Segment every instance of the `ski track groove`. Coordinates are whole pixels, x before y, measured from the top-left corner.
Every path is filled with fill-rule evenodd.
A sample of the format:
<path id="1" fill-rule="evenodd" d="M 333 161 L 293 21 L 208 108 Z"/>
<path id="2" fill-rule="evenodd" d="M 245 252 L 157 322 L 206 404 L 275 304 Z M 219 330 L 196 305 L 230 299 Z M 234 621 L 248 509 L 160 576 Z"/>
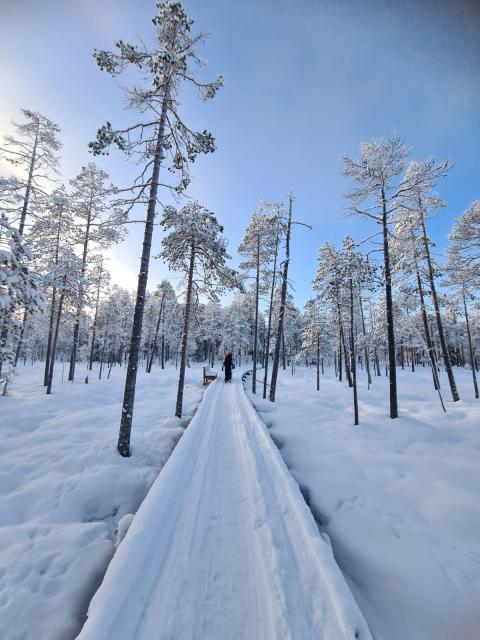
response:
<path id="1" fill-rule="evenodd" d="M 331 547 L 320 537 L 312 515 L 259 417 L 246 395 L 238 372 L 230 385 L 218 379 L 206 390 L 203 401 L 184 435 L 144 501 L 108 570 L 103 583 L 90 604 L 88 619 L 77 640 L 276 640 L 372 640 L 367 627 L 333 558 Z"/>

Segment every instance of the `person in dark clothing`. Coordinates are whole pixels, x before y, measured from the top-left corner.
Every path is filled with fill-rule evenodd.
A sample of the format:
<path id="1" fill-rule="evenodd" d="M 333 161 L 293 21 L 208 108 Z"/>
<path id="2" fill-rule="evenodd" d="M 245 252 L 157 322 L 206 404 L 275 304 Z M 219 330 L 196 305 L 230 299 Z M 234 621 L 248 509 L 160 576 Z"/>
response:
<path id="1" fill-rule="evenodd" d="M 230 382 L 231 382 L 232 378 L 232 371 L 233 365 L 232 352 L 227 352 L 221 369 L 225 371 L 225 383 Z"/>

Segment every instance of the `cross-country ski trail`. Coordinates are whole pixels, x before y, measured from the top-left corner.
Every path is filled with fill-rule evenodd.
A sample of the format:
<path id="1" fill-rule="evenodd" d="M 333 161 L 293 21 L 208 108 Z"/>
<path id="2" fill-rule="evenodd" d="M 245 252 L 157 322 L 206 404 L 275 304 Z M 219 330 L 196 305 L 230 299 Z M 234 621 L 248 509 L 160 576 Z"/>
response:
<path id="1" fill-rule="evenodd" d="M 78 640 L 335 640 L 353 639 L 372 640 L 366 624 L 334 559 L 328 539 L 321 536 L 302 495 L 246 395 L 238 372 L 230 385 L 219 379 L 210 385 L 194 418 L 139 509 L 124 540 L 120 545 L 90 606 L 87 620 Z"/>

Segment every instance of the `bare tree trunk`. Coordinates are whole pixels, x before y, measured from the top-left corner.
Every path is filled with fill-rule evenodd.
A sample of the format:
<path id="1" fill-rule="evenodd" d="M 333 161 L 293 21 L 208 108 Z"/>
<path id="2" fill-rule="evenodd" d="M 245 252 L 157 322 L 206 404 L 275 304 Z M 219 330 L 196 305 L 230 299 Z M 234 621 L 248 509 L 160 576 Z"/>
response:
<path id="1" fill-rule="evenodd" d="M 317 391 L 321 390 L 320 389 L 320 335 L 317 335 L 317 339 L 316 350 L 317 356 L 316 369 L 317 369 L 316 373 Z"/>
<path id="2" fill-rule="evenodd" d="M 477 400 L 479 397 L 479 393 L 477 381 L 476 376 L 475 365 L 475 361 L 472 343 L 470 327 L 469 318 L 467 309 L 465 292 L 465 288 L 463 287 L 462 291 L 465 316 L 468 340 L 470 361 L 471 366 L 475 397 Z"/>
<path id="3" fill-rule="evenodd" d="M 148 361 L 146 372 L 150 374 L 151 370 L 155 352 L 156 354 L 158 337 L 159 330 L 163 315 L 164 304 L 165 296 L 165 291 L 163 291 L 162 296 L 159 312 L 156 325 L 154 337 L 152 343 L 150 357 Z"/>
<path id="4" fill-rule="evenodd" d="M 439 386 L 439 379 L 436 361 L 428 320 L 426 309 L 422 283 L 418 264 L 415 257 L 415 266 L 417 282 L 417 285 L 420 301 L 421 312 L 427 348 L 429 359 L 432 365 L 432 375 L 435 389 L 438 390 Z"/>
<path id="5" fill-rule="evenodd" d="M 56 288 L 57 287 L 53 286 L 52 295 L 50 315 L 49 324 L 49 328 L 47 342 L 47 347 L 45 364 L 44 373 L 44 386 L 48 386 L 48 379 L 49 375 L 52 344 L 54 328 L 54 320 L 56 297 Z"/>
<path id="6" fill-rule="evenodd" d="M 110 319 L 110 314 L 108 314 L 106 320 L 102 346 L 100 358 L 99 379 L 100 380 L 101 380 L 105 355 L 105 350 L 108 332 L 108 328 Z"/>
<path id="7" fill-rule="evenodd" d="M 280 352 L 280 343 L 283 329 L 288 281 L 288 271 L 290 259 L 290 240 L 292 220 L 292 211 L 293 197 L 290 193 L 289 200 L 289 209 L 286 236 L 286 251 L 283 270 L 282 281 L 281 295 L 278 325 L 276 335 L 276 339 L 272 369 L 270 392 L 269 397 L 270 401 L 274 402 L 275 398 Z"/>
<path id="8" fill-rule="evenodd" d="M 259 299 L 259 289 L 260 267 L 260 233 L 257 236 L 257 252 L 256 275 L 255 300 L 255 314 L 254 325 L 253 348 L 253 360 L 252 383 L 252 393 L 256 393 L 257 367 L 257 352 L 258 330 Z"/>
<path id="9" fill-rule="evenodd" d="M 101 267 L 99 277 L 99 281 L 97 290 L 94 319 L 92 329 L 92 336 L 90 353 L 89 362 L 89 370 L 92 370 L 93 364 L 94 344 L 95 346 L 96 331 L 98 316 L 99 302 L 101 281 L 101 277 L 103 270 Z M 121 357 L 120 359 L 120 365 L 121 363 Z"/>
<path id="10" fill-rule="evenodd" d="M 117 448 L 121 456 L 128 457 L 130 454 L 130 442 L 137 372 L 139 354 L 147 283 L 157 197 L 159 175 L 161 163 L 163 158 L 163 146 L 167 109 L 170 98 L 170 88 L 168 83 L 164 94 L 158 130 L 150 188 L 140 268 L 129 353 L 119 434 Z"/>
<path id="11" fill-rule="evenodd" d="M 63 302 L 65 294 L 65 289 L 66 277 L 64 274 L 62 284 L 63 288 L 59 299 L 56 322 L 54 335 L 52 344 L 48 377 L 46 394 L 51 394 L 54 370 L 57 343 L 58 339 L 59 329 L 62 311 Z"/>
<path id="12" fill-rule="evenodd" d="M 393 420 L 398 417 L 397 383 L 396 370 L 394 324 L 390 261 L 388 237 L 388 223 L 386 201 L 385 191 L 382 186 L 381 197 L 382 195 L 382 222 L 384 263 L 385 277 L 386 314 L 387 324 L 388 348 L 389 376 L 389 392 L 390 416 Z"/>
<path id="13" fill-rule="evenodd" d="M 453 400 L 454 402 L 460 399 L 456 385 L 450 358 L 445 338 L 436 289 L 434 280 L 434 276 L 427 236 L 425 221 L 421 199 L 419 197 L 419 207 L 423 242 L 428 271 L 429 285 L 434 306 L 437 328 L 443 356 L 444 363 L 448 378 Z"/>
<path id="14" fill-rule="evenodd" d="M 359 423 L 358 396 L 357 391 L 356 361 L 354 329 L 353 297 L 353 281 L 351 276 L 349 280 L 350 290 L 350 340 L 351 362 L 351 366 L 353 390 L 354 412 L 354 424 L 356 427 Z"/>
<path id="15" fill-rule="evenodd" d="M 68 380 L 73 382 L 75 373 L 75 369 L 79 340 L 80 317 L 84 304 L 84 285 L 83 280 L 86 270 L 88 247 L 90 237 L 91 219 L 93 203 L 93 191 L 90 199 L 90 203 L 84 239 L 82 256 L 81 277 L 82 278 L 79 289 L 79 297 L 76 312 L 72 346 L 69 369 Z"/>
<path id="16" fill-rule="evenodd" d="M 266 399 L 267 389 L 267 383 L 269 360 L 270 350 L 271 328 L 274 293 L 276 281 L 276 274 L 279 245 L 279 233 L 277 229 L 273 268 L 272 282 L 271 286 L 268 325 L 266 338 L 265 351 L 265 365 L 263 385 L 263 398 Z"/>
<path id="17" fill-rule="evenodd" d="M 179 418 L 182 416 L 184 385 L 188 343 L 189 323 L 192 290 L 193 286 L 193 278 L 195 258 L 195 245 L 192 240 L 189 268 L 186 296 L 186 304 L 184 318 L 184 323 L 181 341 L 181 353 L 179 379 L 178 385 L 175 416 Z"/>
<path id="18" fill-rule="evenodd" d="M 372 384 L 372 380 L 370 366 L 370 362 L 366 337 L 366 330 L 364 314 L 363 309 L 363 305 L 361 295 L 359 291 L 359 304 L 361 317 L 362 327 L 362 331 L 364 342 L 364 351 L 365 363 L 367 374 L 367 386 L 368 390 Z"/>

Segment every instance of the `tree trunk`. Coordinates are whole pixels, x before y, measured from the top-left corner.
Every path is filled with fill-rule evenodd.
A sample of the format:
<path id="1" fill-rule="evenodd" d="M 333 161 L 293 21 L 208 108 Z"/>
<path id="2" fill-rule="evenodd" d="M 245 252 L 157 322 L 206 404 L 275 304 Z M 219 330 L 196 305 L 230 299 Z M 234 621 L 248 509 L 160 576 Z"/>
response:
<path id="1" fill-rule="evenodd" d="M 76 312 L 72 346 L 69 369 L 68 380 L 74 382 L 75 369 L 79 340 L 80 317 L 84 304 L 84 285 L 83 280 L 86 270 L 88 247 L 90 237 L 91 219 L 93 203 L 93 193 L 92 191 L 90 202 L 84 239 L 82 256 L 81 279 L 79 290 L 79 297 Z"/>
<path id="2" fill-rule="evenodd" d="M 185 371 L 187 355 L 190 311 L 192 290 L 193 286 L 193 278 L 195 258 L 195 243 L 192 241 L 189 267 L 187 288 L 186 295 L 186 304 L 184 318 L 184 323 L 181 341 L 181 354 L 179 378 L 175 413 L 176 417 L 181 418 L 183 405 L 183 396 L 185 376 Z"/>
<path id="3" fill-rule="evenodd" d="M 372 384 L 372 380 L 370 366 L 370 362 L 366 337 L 366 330 L 364 314 L 363 309 L 363 305 L 361 295 L 359 291 L 359 305 L 361 317 L 362 327 L 362 331 L 364 342 L 364 351 L 365 363 L 367 374 L 367 386 L 368 390 Z"/>
<path id="4" fill-rule="evenodd" d="M 389 249 L 388 236 L 388 225 L 386 201 L 385 191 L 383 187 L 381 192 L 382 200 L 382 221 L 385 282 L 386 312 L 388 344 L 389 380 L 389 393 L 390 415 L 392 419 L 398 418 L 397 382 L 396 375 L 395 345 L 393 307 L 391 278 L 391 273 Z"/>
<path id="5" fill-rule="evenodd" d="M 94 319 L 92 329 L 92 336 L 90 353 L 89 362 L 89 370 L 92 370 L 93 364 L 94 344 L 95 346 L 96 331 L 98 316 L 99 302 L 101 281 L 101 277 L 103 270 L 102 267 L 99 274 L 99 280 L 97 290 L 95 310 Z M 120 365 L 121 363 L 121 357 L 120 359 Z"/>
<path id="6" fill-rule="evenodd" d="M 54 370 L 57 343 L 58 339 L 59 329 L 62 311 L 63 302 L 65 294 L 65 289 L 66 277 L 64 274 L 62 284 L 63 288 L 59 299 L 57 315 L 54 335 L 52 344 L 48 377 L 46 394 L 51 394 Z"/>
<path id="7" fill-rule="evenodd" d="M 444 363 L 448 378 L 453 400 L 454 402 L 460 399 L 456 385 L 449 353 L 447 348 L 439 306 L 434 279 L 434 276 L 429 247 L 423 210 L 421 199 L 419 197 L 419 208 L 423 242 L 428 271 L 429 285 L 434 306 L 437 328 L 443 356 Z"/>
<path id="8" fill-rule="evenodd" d="M 356 427 L 359 423 L 358 399 L 357 388 L 356 361 L 354 330 L 353 298 L 353 281 L 351 276 L 350 278 L 350 328 L 351 362 L 351 366 L 353 390 L 354 412 L 354 424 Z"/>
<path id="9" fill-rule="evenodd" d="M 290 241 L 292 218 L 292 207 L 293 197 L 290 193 L 289 200 L 289 210 L 286 234 L 286 251 L 282 279 L 281 299 L 280 304 L 278 325 L 276 335 L 276 339 L 272 369 L 270 392 L 269 397 L 270 401 L 274 402 L 275 398 L 280 352 L 280 344 L 283 328 L 286 301 L 288 281 L 288 272 L 290 257 Z"/>
<path id="10" fill-rule="evenodd" d="M 146 220 L 140 268 L 129 353 L 119 434 L 117 446 L 119 454 L 127 458 L 130 454 L 130 442 L 138 362 L 140 346 L 148 274 L 157 196 L 160 167 L 163 156 L 163 146 L 167 109 L 170 98 L 170 88 L 168 82 L 163 99 L 155 151 Z"/>
<path id="11" fill-rule="evenodd" d="M 316 351 L 317 355 L 316 369 L 317 369 L 316 373 L 317 391 L 321 390 L 320 389 L 320 335 L 317 335 L 317 342 L 316 347 L 317 347 Z"/>
<path id="12" fill-rule="evenodd" d="M 273 268 L 272 282 L 270 296 L 269 314 L 265 348 L 265 366 L 263 386 L 263 398 L 266 399 L 269 356 L 270 349 L 271 327 L 273 307 L 273 302 L 276 279 L 276 273 L 279 244 L 279 233 L 277 229 Z"/>
<path id="13" fill-rule="evenodd" d="M 479 393 L 477 381 L 476 377 L 475 364 L 474 354 L 473 349 L 470 329 L 469 318 L 467 309 L 465 291 L 464 286 L 462 291 L 463 297 L 463 301 L 465 316 L 468 340 L 470 361 L 471 366 L 475 397 L 477 400 L 479 397 Z"/>
<path id="14" fill-rule="evenodd" d="M 253 348 L 253 360 L 252 383 L 252 393 L 256 393 L 257 364 L 257 352 L 258 330 L 259 297 L 259 288 L 260 266 L 260 233 L 257 236 L 257 252 L 256 275 L 255 298 L 255 314 L 254 325 Z"/>
<path id="15" fill-rule="evenodd" d="M 439 386 L 439 379 L 436 361 L 428 320 L 426 309 L 422 282 L 416 256 L 414 260 L 415 264 L 418 291 L 419 295 L 422 319 L 424 328 L 426 342 L 429 360 L 432 364 L 432 375 L 435 389 L 438 390 Z"/>
<path id="16" fill-rule="evenodd" d="M 150 374 L 151 370 L 154 356 L 155 352 L 156 354 L 158 337 L 159 330 L 163 315 L 164 304 L 165 296 L 165 291 L 163 291 L 162 296 L 159 312 L 156 325 L 154 337 L 152 342 L 151 351 L 150 357 L 148 362 L 146 371 Z"/>

